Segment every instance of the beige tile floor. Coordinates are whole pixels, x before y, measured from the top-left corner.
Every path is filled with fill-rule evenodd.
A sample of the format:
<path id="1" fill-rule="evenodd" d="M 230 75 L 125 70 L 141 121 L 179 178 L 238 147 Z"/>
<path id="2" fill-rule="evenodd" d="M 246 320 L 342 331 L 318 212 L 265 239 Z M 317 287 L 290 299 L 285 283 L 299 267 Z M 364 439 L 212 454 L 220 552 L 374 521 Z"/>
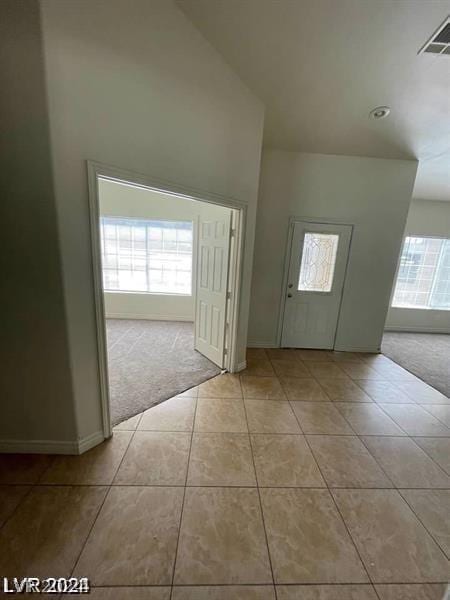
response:
<path id="1" fill-rule="evenodd" d="M 0 455 L 0 576 L 89 576 L 96 600 L 442 600 L 450 573 L 450 401 L 383 356 L 313 351 L 249 349 L 247 370 L 239 375 L 221 375 L 116 427 L 112 439 L 80 457 Z"/>

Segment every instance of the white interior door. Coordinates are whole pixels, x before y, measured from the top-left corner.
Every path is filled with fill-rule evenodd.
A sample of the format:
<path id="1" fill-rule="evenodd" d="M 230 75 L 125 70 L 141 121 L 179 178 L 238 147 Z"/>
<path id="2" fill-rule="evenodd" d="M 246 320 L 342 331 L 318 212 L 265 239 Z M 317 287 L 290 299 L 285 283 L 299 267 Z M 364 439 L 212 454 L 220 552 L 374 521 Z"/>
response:
<path id="1" fill-rule="evenodd" d="M 228 272 L 231 222 L 231 210 L 223 207 L 205 204 L 199 219 L 198 230 L 198 242 L 196 275 L 197 279 L 195 309 L 195 348 L 220 367 L 224 368 Z"/>
<path id="2" fill-rule="evenodd" d="M 294 222 L 288 274 L 281 343 L 282 347 L 291 347 L 325 349 L 332 349 L 334 345 L 351 236 L 352 227 L 348 225 L 338 225 L 304 222 Z"/>

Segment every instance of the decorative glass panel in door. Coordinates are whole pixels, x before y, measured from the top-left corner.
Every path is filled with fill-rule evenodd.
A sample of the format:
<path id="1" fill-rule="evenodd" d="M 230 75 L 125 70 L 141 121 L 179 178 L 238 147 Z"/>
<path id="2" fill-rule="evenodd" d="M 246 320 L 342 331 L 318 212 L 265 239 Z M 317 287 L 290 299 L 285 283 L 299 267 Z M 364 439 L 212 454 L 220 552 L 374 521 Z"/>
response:
<path id="1" fill-rule="evenodd" d="M 330 292 L 332 288 L 338 245 L 339 235 L 313 232 L 306 232 L 304 238 L 300 271 L 298 285 L 298 291 L 325 292 Z"/>

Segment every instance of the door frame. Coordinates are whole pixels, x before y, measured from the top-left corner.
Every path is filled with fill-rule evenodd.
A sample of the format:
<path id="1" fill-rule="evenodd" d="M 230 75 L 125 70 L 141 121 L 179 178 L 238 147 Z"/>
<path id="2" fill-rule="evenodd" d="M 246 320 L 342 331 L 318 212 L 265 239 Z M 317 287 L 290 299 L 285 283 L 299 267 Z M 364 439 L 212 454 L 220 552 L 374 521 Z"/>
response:
<path id="1" fill-rule="evenodd" d="M 228 330 L 225 340 L 228 344 L 225 363 L 225 368 L 232 373 L 238 371 L 238 358 L 237 345 L 239 317 L 241 298 L 247 212 L 247 205 L 233 198 L 196 189 L 180 184 L 93 161 L 86 160 L 87 167 L 90 231 L 92 272 L 94 293 L 97 350 L 102 420 L 104 437 L 109 438 L 112 434 L 110 410 L 105 307 L 101 259 L 99 193 L 98 179 L 104 179 L 125 183 L 151 190 L 188 199 L 210 203 L 234 210 L 236 217 L 233 232 L 236 251 L 230 255 L 229 270 L 231 277 L 231 296 L 229 304 L 230 310 L 227 316 Z"/>
<path id="2" fill-rule="evenodd" d="M 285 292 L 288 280 L 290 260 L 291 256 L 294 227 L 297 222 L 307 222 L 311 223 L 349 226 L 351 229 L 349 247 L 344 274 L 344 283 L 340 300 L 335 338 L 337 333 L 342 305 L 342 301 L 350 256 L 354 229 L 354 224 L 334 219 L 327 218 L 291 216 L 289 217 L 285 251 L 282 284 L 281 290 L 276 341 L 277 347 L 281 347 L 282 333 L 285 309 Z"/>

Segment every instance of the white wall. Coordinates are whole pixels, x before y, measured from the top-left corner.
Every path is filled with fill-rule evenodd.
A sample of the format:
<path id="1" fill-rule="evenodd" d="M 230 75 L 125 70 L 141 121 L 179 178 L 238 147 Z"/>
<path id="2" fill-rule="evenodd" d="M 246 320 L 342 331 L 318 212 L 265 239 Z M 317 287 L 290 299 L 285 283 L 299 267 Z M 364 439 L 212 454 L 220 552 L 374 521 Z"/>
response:
<path id="1" fill-rule="evenodd" d="M 413 200 L 411 203 L 405 229 L 404 236 L 424 236 L 450 238 L 450 202 L 423 200 Z M 425 310 L 390 307 L 386 322 L 386 329 L 400 331 L 417 331 L 443 333 L 450 333 L 450 311 L 436 310 Z"/>
<path id="2" fill-rule="evenodd" d="M 100 180 L 99 189 L 99 207 L 101 216 L 126 217 L 148 219 L 175 220 L 190 221 L 195 225 L 201 213 L 202 203 L 170 195 L 153 192 L 153 191 L 121 184 L 106 180 Z M 162 295 L 154 293 L 133 293 L 105 292 L 105 307 L 106 317 L 115 318 L 135 318 L 190 321 L 194 321 L 194 310 L 193 295 Z M 196 239 L 193 235 L 193 247 L 195 248 Z"/>
<path id="3" fill-rule="evenodd" d="M 72 450 L 71 440 L 76 437 L 61 269 L 60 264 L 55 198 L 52 181 L 51 160 L 38 3 L 31 1 L 1 0 L 0 5 L 0 60 L 1 168 L 2 190 L 0 208 L 3 247 L 1 272 L 3 285 L 0 344 L 2 358 L 0 384 L 0 451 L 51 451 L 55 440 L 60 442 L 59 449 Z"/>
<path id="4" fill-rule="evenodd" d="M 98 432 L 101 426 L 95 320 L 89 230 L 86 158 L 199 190 L 234 198 L 248 204 L 243 292 L 239 318 L 239 353 L 243 361 L 246 343 L 259 168 L 263 123 L 263 109 L 261 104 L 172 2 L 164 0 L 98 0 L 91 2 L 62 2 L 58 0 L 41 0 L 43 31 L 54 177 L 60 236 L 73 385 L 79 437 L 84 438 Z"/>
<path id="5" fill-rule="evenodd" d="M 252 287 L 252 306 L 248 341 L 252 345 L 278 345 L 277 330 L 289 218 L 294 216 L 320 220 L 325 219 L 354 225 L 352 240 L 335 346 L 339 350 L 377 351 L 380 346 L 388 304 L 417 166 L 416 161 L 408 161 L 298 153 L 268 150 L 263 155 L 255 248 L 255 260 Z"/>

